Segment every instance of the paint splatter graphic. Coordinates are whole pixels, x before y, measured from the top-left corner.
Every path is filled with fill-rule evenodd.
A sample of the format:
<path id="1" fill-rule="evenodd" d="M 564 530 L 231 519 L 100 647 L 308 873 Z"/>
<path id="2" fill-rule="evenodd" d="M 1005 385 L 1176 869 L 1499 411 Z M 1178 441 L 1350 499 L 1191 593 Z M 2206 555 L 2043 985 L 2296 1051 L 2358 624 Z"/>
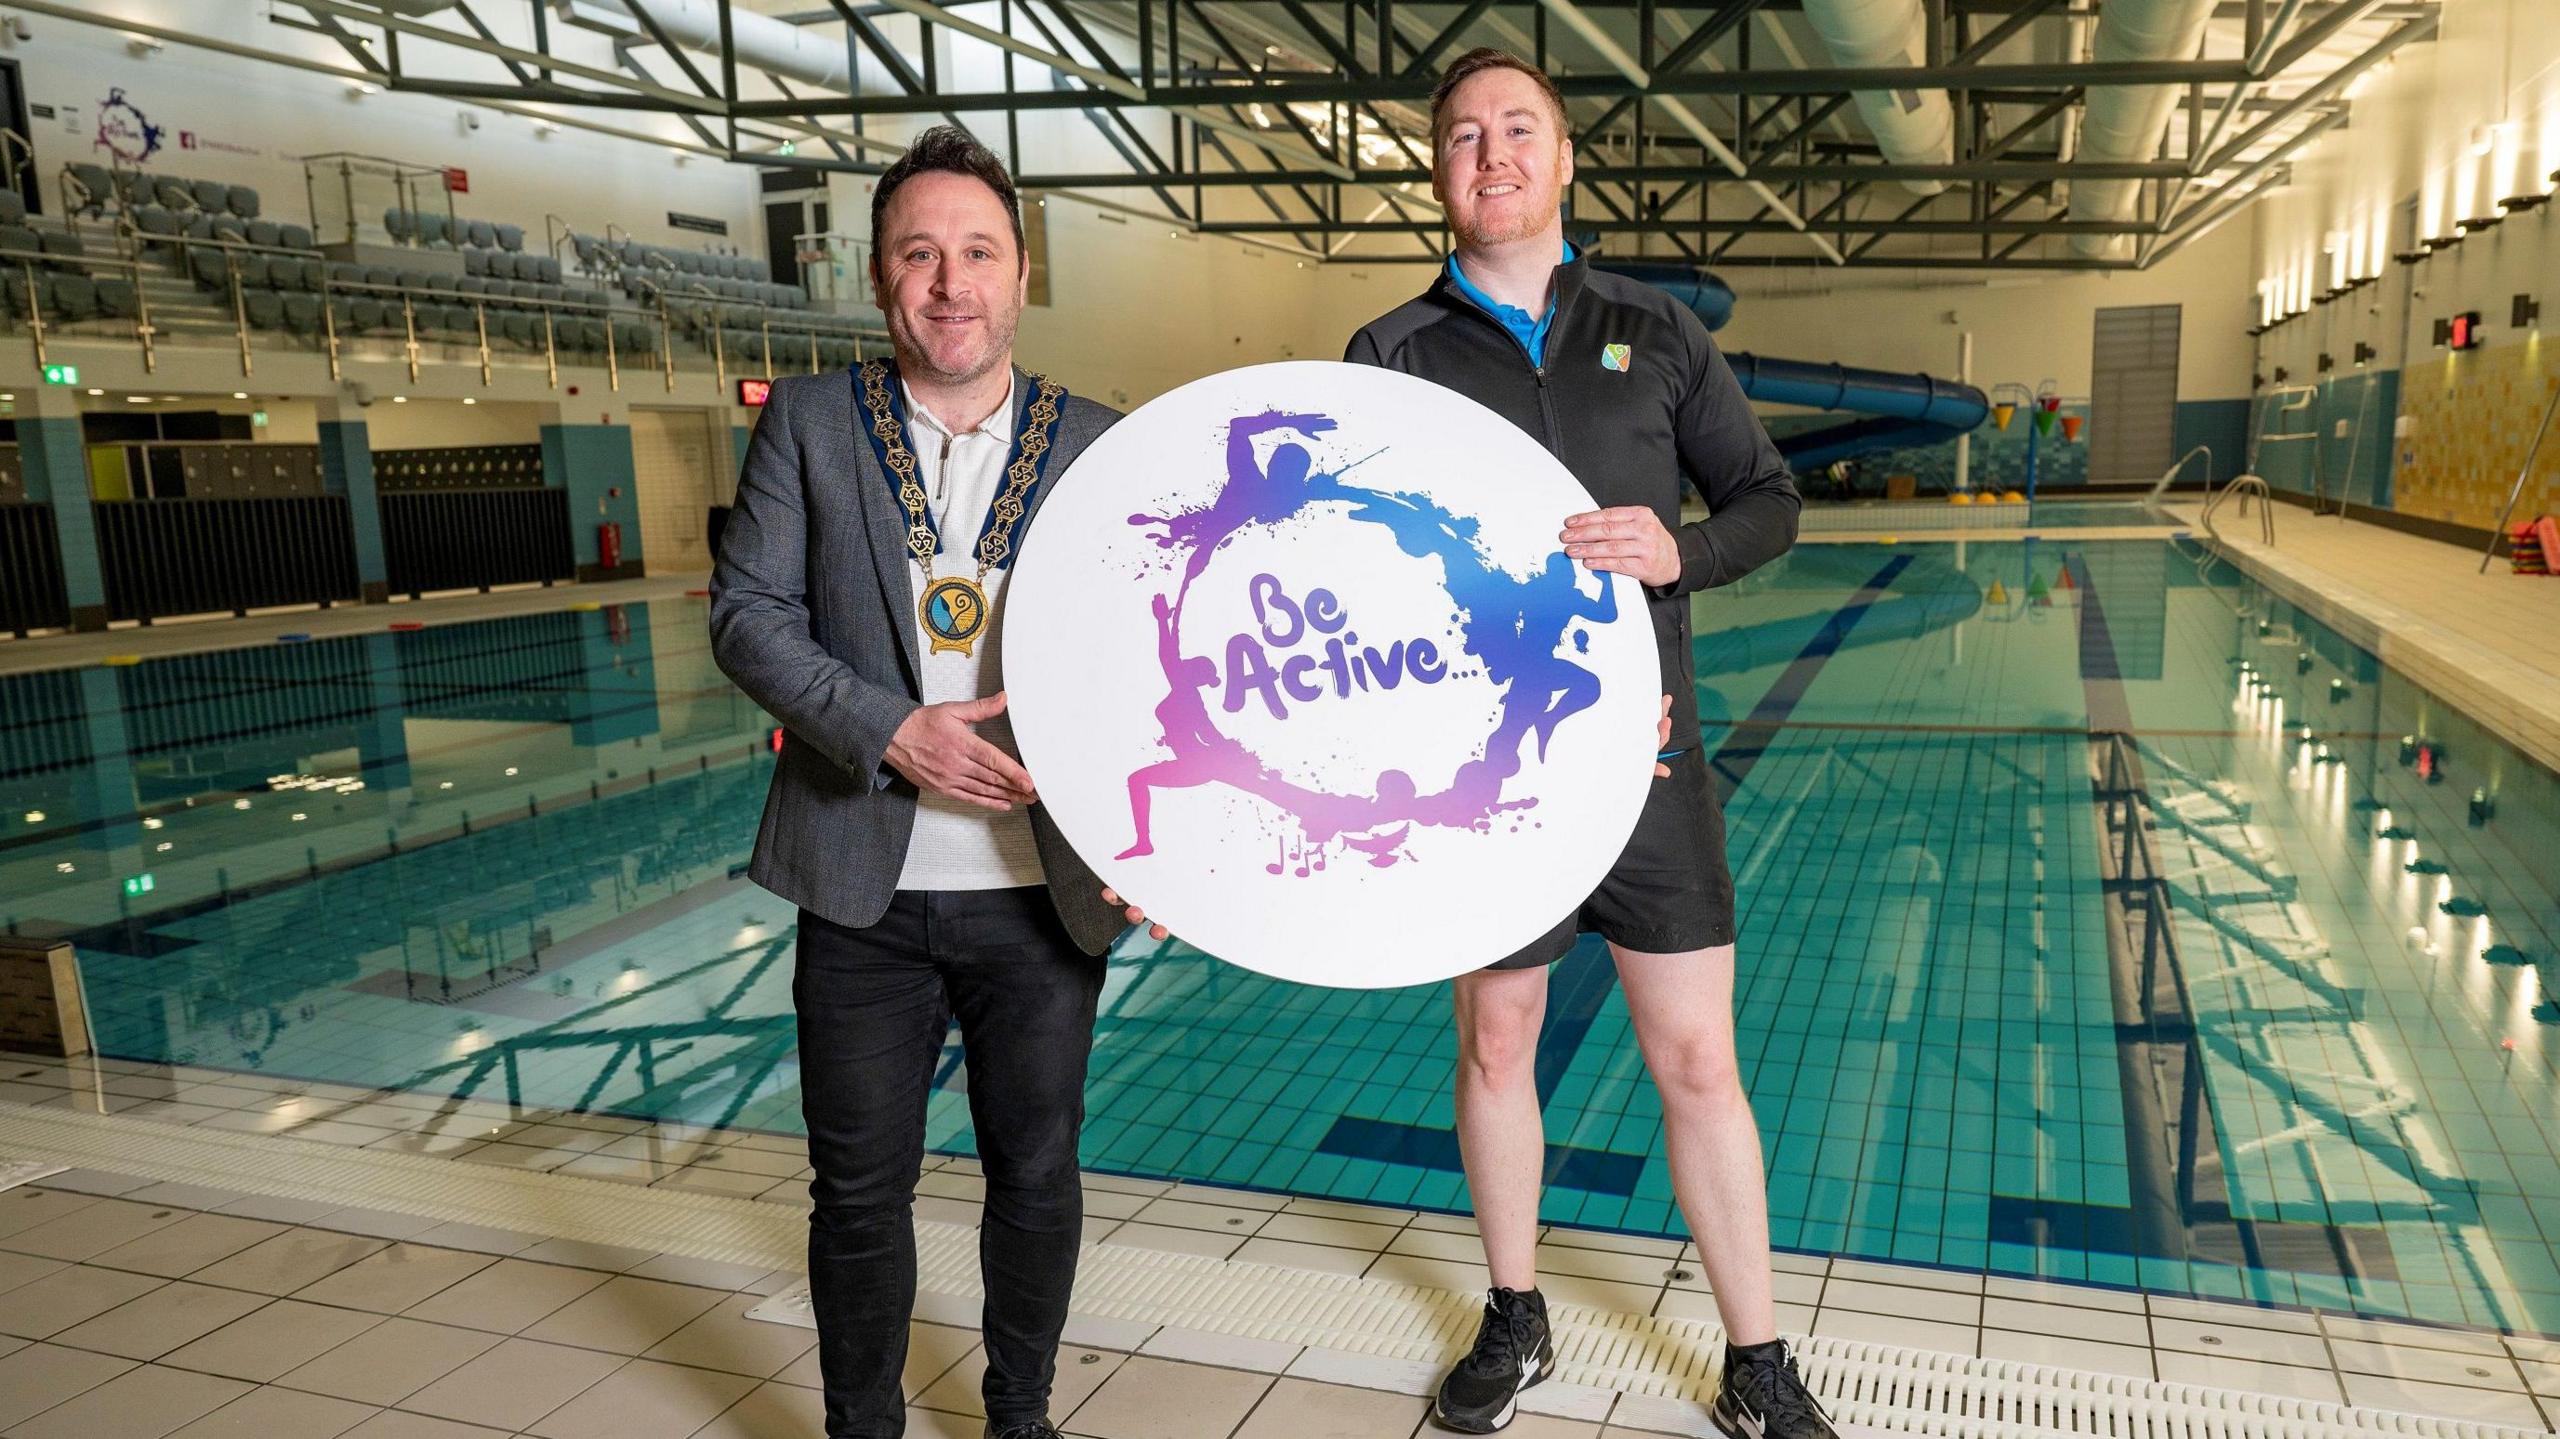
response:
<path id="1" fill-rule="evenodd" d="M 1515 576 L 1495 563 L 1479 545 L 1479 525 L 1420 495 L 1353 486 L 1344 477 L 1375 454 L 1331 472 L 1319 471 L 1306 446 L 1293 439 L 1275 445 L 1266 465 L 1255 460 L 1255 439 L 1285 432 L 1310 440 L 1339 428 L 1332 416 L 1273 412 L 1234 418 L 1227 427 L 1225 480 L 1210 504 L 1165 515 L 1132 515 L 1128 523 L 1157 531 L 1151 538 L 1179 562 L 1174 592 L 1153 595 L 1158 661 L 1168 689 L 1155 710 L 1170 757 L 1135 770 L 1127 780 L 1133 840 L 1118 859 L 1154 853 L 1150 814 L 1156 792 L 1219 784 L 1261 799 L 1289 817 L 1296 834 L 1280 838 L 1268 872 L 1304 876 L 1323 869 L 1337 846 L 1382 867 L 1411 857 L 1404 844 L 1415 825 L 1490 830 L 1497 814 L 1534 808 L 1536 797 L 1505 793 L 1524 765 L 1523 745 L 1534 738 L 1541 761 L 1558 726 L 1599 700 L 1599 676 L 1556 652 L 1572 627 L 1574 653 L 1587 653 L 1588 635 L 1575 621 L 1609 624 L 1618 617 L 1615 590 L 1603 575 L 1596 595 L 1583 591 L 1581 571 L 1559 550 L 1528 577 Z M 1364 793 L 1329 791 L 1294 782 L 1215 723 L 1208 694 L 1222 681 L 1216 660 L 1184 653 L 1182 614 L 1192 586 L 1219 550 L 1253 527 L 1274 527 L 1320 504 L 1340 505 L 1353 521 L 1381 526 L 1404 554 L 1440 566 L 1462 652 L 1500 693 L 1494 728 L 1445 789 L 1425 795 L 1402 770 L 1381 770 Z M 1382 656 L 1365 651 L 1373 669 Z"/>

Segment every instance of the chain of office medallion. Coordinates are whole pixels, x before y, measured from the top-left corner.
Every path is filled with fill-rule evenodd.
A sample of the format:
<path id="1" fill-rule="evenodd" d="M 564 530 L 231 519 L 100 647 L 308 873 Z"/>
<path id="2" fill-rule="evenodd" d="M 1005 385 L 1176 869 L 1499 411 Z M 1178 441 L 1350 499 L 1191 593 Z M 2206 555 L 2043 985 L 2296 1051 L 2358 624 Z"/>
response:
<path id="1" fill-rule="evenodd" d="M 1030 374 L 1036 392 L 1029 413 L 1030 425 L 1020 439 L 1020 452 L 1008 467 L 1005 487 L 993 505 L 993 523 L 980 538 L 978 580 L 1009 557 L 1012 530 L 1023 514 L 1025 497 L 1037 479 L 1064 392 L 1061 386 L 1041 375 Z M 862 366 L 865 405 L 870 412 L 873 434 L 880 439 L 909 520 L 908 546 L 930 582 L 937 542 L 924 490 L 917 477 L 917 466 L 891 405 L 886 365 L 875 360 Z"/>

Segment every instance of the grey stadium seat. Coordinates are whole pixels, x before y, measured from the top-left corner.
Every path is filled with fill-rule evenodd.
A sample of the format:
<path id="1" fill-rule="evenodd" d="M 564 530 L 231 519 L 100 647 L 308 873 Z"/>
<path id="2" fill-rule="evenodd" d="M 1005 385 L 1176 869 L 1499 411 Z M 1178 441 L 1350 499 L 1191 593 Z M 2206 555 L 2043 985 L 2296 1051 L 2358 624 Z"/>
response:
<path id="1" fill-rule="evenodd" d="M 246 228 L 247 241 L 254 245 L 273 247 L 279 243 L 280 233 L 279 226 L 273 221 L 261 219 L 248 221 Z"/>
<path id="2" fill-rule="evenodd" d="M 17 258 L 39 254 L 41 247 L 41 239 L 36 232 L 22 225 L 0 226 L 0 250 L 11 252 L 13 262 L 7 267 L 13 271 L 18 269 Z"/>
<path id="3" fill-rule="evenodd" d="M 84 276 L 66 274 L 57 277 L 53 287 L 53 303 L 57 314 L 65 321 L 75 321 L 93 318 L 98 312 L 98 300 L 95 282 Z"/>
<path id="4" fill-rule="evenodd" d="M 363 275 L 364 283 L 373 286 L 385 288 L 395 288 L 400 282 L 400 275 L 397 270 L 386 266 L 369 266 L 364 269 Z"/>
<path id="5" fill-rule="evenodd" d="M 212 216 L 200 212 L 190 211 L 178 211 L 183 221 L 183 234 L 190 239 L 210 240 L 214 237 Z"/>
<path id="6" fill-rule="evenodd" d="M 247 239 L 246 223 L 225 213 L 211 217 L 210 225 L 214 238 L 235 243 L 245 243 Z"/>
<path id="7" fill-rule="evenodd" d="M 311 231 L 306 227 L 296 223 L 286 222 L 279 225 L 279 243 L 285 247 L 297 249 L 307 249 L 312 247 L 313 239 Z"/>
<path id="8" fill-rule="evenodd" d="M 490 272 L 488 252 L 477 248 L 466 248 L 462 251 L 465 274 L 474 277 L 486 277 Z"/>
<path id="9" fill-rule="evenodd" d="M 516 310 L 504 316 L 501 328 L 506 337 L 522 346 L 533 347 L 540 343 L 541 331 L 536 316 Z"/>
<path id="10" fill-rule="evenodd" d="M 485 250 L 496 248 L 496 235 L 493 226 L 485 220 L 472 219 L 463 223 L 467 243 Z"/>
<path id="11" fill-rule="evenodd" d="M 386 309 L 382 300 L 369 296 L 358 296 L 351 301 L 349 312 L 358 330 L 369 330 L 381 327 L 386 321 Z"/>
<path id="12" fill-rule="evenodd" d="M 15 190 L 0 189 L 0 224 L 17 224 L 24 220 L 26 213 L 25 201 Z"/>
<path id="13" fill-rule="evenodd" d="M 128 207 L 152 202 L 157 198 L 156 178 L 137 171 L 126 171 L 115 175 L 113 183 L 122 202 Z"/>
<path id="14" fill-rule="evenodd" d="M 255 328 L 272 329 L 281 327 L 284 322 L 284 304 L 288 297 L 279 295 L 271 291 L 260 291 L 246 295 L 244 305 L 249 323 Z"/>
<path id="15" fill-rule="evenodd" d="M 106 167 L 84 162 L 75 162 L 66 166 L 78 194 L 75 203 L 80 212 L 93 216 L 101 213 L 112 198 L 113 180 Z"/>
<path id="16" fill-rule="evenodd" d="M 260 197 L 256 189 L 243 185 L 226 185 L 226 205 L 233 214 L 245 220 L 257 218 L 261 212 Z"/>
<path id="17" fill-rule="evenodd" d="M 525 233 L 522 227 L 512 224 L 500 223 L 493 226 L 499 245 L 507 251 L 517 252 L 522 250 Z"/>
<path id="18" fill-rule="evenodd" d="M 394 239 L 406 241 L 416 234 L 416 219 L 412 212 L 400 207 L 386 208 L 383 217 L 384 228 Z"/>
<path id="19" fill-rule="evenodd" d="M 199 208 L 195 203 L 192 189 L 185 182 L 174 179 L 159 179 L 153 186 L 152 193 L 159 203 L 183 211 L 189 211 Z"/>
<path id="20" fill-rule="evenodd" d="M 26 318 L 29 299 L 26 272 L 18 271 L 0 290 L 5 292 L 9 313 L 20 319 Z M 37 272 L 34 277 L 35 302 L 48 311 L 52 310 L 55 277 L 49 273 Z"/>
<path id="21" fill-rule="evenodd" d="M 227 211 L 229 186 L 219 181 L 199 179 L 189 182 L 189 188 L 197 208 L 208 211 Z"/>
<path id="22" fill-rule="evenodd" d="M 138 313 L 138 289 L 132 280 L 118 277 L 100 277 L 95 282 L 98 304 L 102 313 L 108 317 L 131 318 Z"/>
<path id="23" fill-rule="evenodd" d="M 85 273 L 85 267 L 78 262 L 87 255 L 86 245 L 78 233 L 69 231 L 46 232 L 40 236 L 40 248 L 48 258 L 47 263 L 58 269 L 65 269 L 77 273 Z"/>
<path id="24" fill-rule="evenodd" d="M 192 249 L 188 257 L 189 271 L 198 289 L 221 290 L 228 288 L 228 274 L 223 255 L 218 251 L 207 249 Z"/>
<path id="25" fill-rule="evenodd" d="M 266 257 L 259 255 L 234 252 L 229 258 L 244 287 L 253 288 L 265 288 L 272 284 L 270 265 Z"/>
<path id="26" fill-rule="evenodd" d="M 297 293 L 282 296 L 284 326 L 295 333 L 306 335 L 317 333 L 320 328 L 321 301 L 315 294 Z"/>

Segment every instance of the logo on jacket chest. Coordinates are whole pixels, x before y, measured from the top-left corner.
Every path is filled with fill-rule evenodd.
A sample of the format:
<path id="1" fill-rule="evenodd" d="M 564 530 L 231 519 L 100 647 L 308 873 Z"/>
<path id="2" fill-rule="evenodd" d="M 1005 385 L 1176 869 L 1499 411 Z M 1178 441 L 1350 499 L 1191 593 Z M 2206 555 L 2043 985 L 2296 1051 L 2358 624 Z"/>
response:
<path id="1" fill-rule="evenodd" d="M 1623 373 L 1631 369 L 1631 345 L 1624 343 L 1609 343 L 1602 346 L 1601 363 L 1604 370 Z"/>

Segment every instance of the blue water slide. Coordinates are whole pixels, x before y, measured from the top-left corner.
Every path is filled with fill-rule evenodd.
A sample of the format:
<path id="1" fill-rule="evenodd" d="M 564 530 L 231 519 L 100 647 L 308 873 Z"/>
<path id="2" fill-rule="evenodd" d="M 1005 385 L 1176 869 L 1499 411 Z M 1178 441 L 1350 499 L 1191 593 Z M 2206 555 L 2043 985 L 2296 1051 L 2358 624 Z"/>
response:
<path id="1" fill-rule="evenodd" d="M 1860 417 L 1779 438 L 1776 445 L 1793 470 L 1807 473 L 1859 452 L 1939 443 L 1978 427 L 1989 415 L 1990 401 L 1980 388 L 1923 374 L 1874 370 L 1729 352 L 1728 359 L 1745 394 L 1757 402 L 1800 406 Z M 1645 261 L 1597 260 L 1596 268 L 1658 287 L 1692 309 L 1712 333 L 1730 320 L 1737 298 L 1732 289 L 1712 272 L 1695 266 Z"/>
<path id="2" fill-rule="evenodd" d="M 1795 471 L 1811 471 L 1864 451 L 1925 445 L 1950 440 L 1979 426 L 1989 415 L 1989 398 L 1977 387 L 1924 374 L 1879 371 L 1828 363 L 1778 359 L 1737 352 L 1726 355 L 1745 394 L 1755 401 L 1803 406 L 1865 417 L 1787 436 L 1777 441 L 1779 450 Z"/>

